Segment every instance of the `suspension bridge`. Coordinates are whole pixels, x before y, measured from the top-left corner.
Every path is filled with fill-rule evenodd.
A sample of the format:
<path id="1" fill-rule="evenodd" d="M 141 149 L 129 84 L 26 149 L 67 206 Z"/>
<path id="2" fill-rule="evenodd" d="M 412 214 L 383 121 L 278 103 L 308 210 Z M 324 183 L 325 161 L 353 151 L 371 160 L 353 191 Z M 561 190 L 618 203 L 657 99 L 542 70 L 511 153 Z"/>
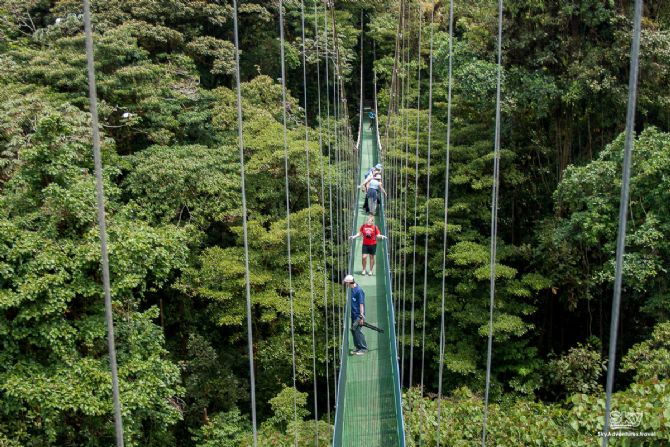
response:
<path id="1" fill-rule="evenodd" d="M 334 388 L 335 408 L 333 446 L 405 446 L 407 435 L 403 420 L 401 385 L 417 385 L 413 379 L 416 271 L 412 278 L 409 367 L 405 373 L 405 345 L 400 348 L 396 335 L 401 330 L 394 317 L 401 303 L 393 298 L 393 288 L 407 288 L 406 278 L 392 275 L 391 266 L 402 264 L 407 271 L 407 247 L 392 239 L 381 244 L 375 276 L 356 276 L 367 295 L 367 318 L 384 330 L 368 334 L 369 352 L 363 356 L 348 356 L 350 343 L 349 297 L 338 296 L 338 312 L 333 299 L 330 318 L 333 339 L 340 341 L 339 356 L 334 351 L 328 369 L 339 373 Z M 329 209 L 330 216 L 342 223 L 336 234 L 328 236 L 341 246 L 347 235 L 345 222 L 351 222 L 352 230 L 362 225 L 365 215 L 357 186 L 363 179 L 364 169 L 380 161 L 395 168 L 390 194 L 390 209 L 397 216 L 403 215 L 403 227 L 407 227 L 407 174 L 402 173 L 410 168 L 405 160 L 390 157 L 382 148 L 378 120 L 364 119 L 363 69 L 361 65 L 358 143 L 353 145 L 338 52 L 335 16 L 328 13 L 329 4 L 320 13 L 315 2 L 315 14 L 323 14 L 323 28 L 314 32 L 324 34 L 326 62 L 333 61 L 332 84 L 326 78 L 324 86 L 332 85 L 332 105 L 336 115 L 333 128 L 345 122 L 347 127 L 336 129 L 341 145 L 334 157 L 343 163 L 343 177 L 349 184 L 346 188 L 326 193 L 336 197 L 336 206 Z M 97 186 L 98 220 L 100 226 L 101 256 L 112 382 L 117 446 L 124 446 L 122 410 L 117 373 L 105 223 L 104 196 L 98 127 L 96 83 L 93 55 L 93 39 L 89 1 L 83 0 L 90 103 Z M 629 101 L 626 128 L 626 144 L 611 331 L 610 362 L 607 379 L 605 427 L 607 433 L 612 394 L 619 303 L 621 294 L 621 276 L 628 196 L 639 53 L 642 0 L 636 0 L 630 67 Z M 500 0 L 498 12 L 496 120 L 493 145 L 494 163 L 491 202 L 490 307 L 485 395 L 482 423 L 482 446 L 487 445 L 487 412 L 489 397 L 495 299 L 495 273 L 500 145 L 503 4 Z M 249 279 L 243 117 L 240 83 L 237 2 L 233 1 L 237 104 L 244 250 L 246 264 L 245 281 L 250 384 L 251 415 L 255 447 L 257 426 L 250 283 Z M 288 270 L 287 277 L 290 308 L 293 386 L 297 387 L 296 374 L 291 245 L 291 212 L 288 163 L 286 67 L 283 7 L 280 0 L 279 16 L 284 155 L 285 171 Z M 447 159 L 445 175 L 443 259 L 446 259 L 451 95 L 452 74 L 453 2 L 451 0 L 449 16 L 449 107 L 447 134 Z M 401 17 L 396 38 L 396 54 L 391 91 L 398 91 L 397 69 L 410 61 L 401 51 L 410 46 L 402 43 L 409 39 Z M 302 56 L 304 91 L 305 124 L 308 124 L 305 49 L 305 8 L 301 1 L 303 47 Z M 338 253 L 338 260 L 348 254 L 347 270 L 354 273 L 361 260 L 357 242 L 352 242 L 347 253 Z M 431 26 L 429 81 L 429 162 L 430 158 L 430 117 L 432 112 L 433 44 Z M 444 316 L 441 321 L 438 407 L 441 404 L 442 367 L 444 352 Z M 383 234 L 389 231 L 386 219 L 387 203 L 382 203 L 377 222 Z M 413 247 L 415 261 L 417 240 L 417 204 L 413 210 Z M 310 234 L 310 274 L 312 269 L 311 254 L 318 241 L 313 241 Z M 423 392 L 424 352 L 422 352 L 420 385 Z M 367 94 L 375 97 L 374 109 L 377 113 L 376 78 L 374 91 Z M 397 105 L 398 99 L 392 97 L 389 115 Z M 442 311 L 444 315 L 444 276 L 442 286 Z M 314 391 L 316 395 L 316 363 L 314 363 Z M 344 266 L 337 266 L 330 273 L 342 272 Z M 315 288 L 311 277 L 310 292 L 314 298 Z M 312 356 L 316 357 L 313 331 Z M 421 69 L 418 69 L 417 86 L 421 80 Z M 403 78 L 402 90 L 410 89 Z M 423 326 L 425 330 L 425 286 Z M 314 327 L 314 304 L 312 310 L 312 331 Z M 403 320 L 402 339 L 406 335 Z M 322 183 L 321 198 L 326 194 Z M 422 347 L 425 342 L 425 331 L 422 336 Z M 403 300 L 403 315 L 407 314 Z M 315 419 L 318 412 L 315 399 Z M 406 100 L 403 94 L 401 109 Z M 602 446 L 608 443 L 605 435 Z M 331 73 L 326 66 L 326 77 Z"/>

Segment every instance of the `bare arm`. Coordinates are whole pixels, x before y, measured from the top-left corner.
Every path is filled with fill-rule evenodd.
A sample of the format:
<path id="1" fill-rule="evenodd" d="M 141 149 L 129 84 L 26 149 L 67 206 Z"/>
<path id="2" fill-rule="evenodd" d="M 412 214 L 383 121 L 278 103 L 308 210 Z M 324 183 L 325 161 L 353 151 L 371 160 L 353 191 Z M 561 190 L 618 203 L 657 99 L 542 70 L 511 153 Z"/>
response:
<path id="1" fill-rule="evenodd" d="M 364 305 L 362 302 L 360 305 L 360 319 L 363 320 L 364 320 Z"/>
<path id="2" fill-rule="evenodd" d="M 351 238 L 352 240 L 357 238 L 361 236 L 360 230 L 356 235 L 350 236 L 349 235 L 350 240 Z"/>
<path id="3" fill-rule="evenodd" d="M 380 181 L 379 186 L 380 190 L 384 193 L 385 197 L 387 194 Z"/>

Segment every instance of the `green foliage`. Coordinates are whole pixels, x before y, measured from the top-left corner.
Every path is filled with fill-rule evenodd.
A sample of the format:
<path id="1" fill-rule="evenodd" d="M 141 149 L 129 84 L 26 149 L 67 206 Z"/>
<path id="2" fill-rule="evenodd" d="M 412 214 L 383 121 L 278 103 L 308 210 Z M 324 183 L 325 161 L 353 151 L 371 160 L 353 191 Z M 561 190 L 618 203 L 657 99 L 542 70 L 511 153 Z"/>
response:
<path id="1" fill-rule="evenodd" d="M 574 394 L 563 404 L 548 404 L 521 399 L 504 404 L 489 404 L 487 426 L 487 445 L 504 447 L 520 445 L 558 446 L 591 446 L 601 442 L 598 433 L 603 427 L 604 401 L 600 395 Z M 480 443 L 483 413 L 483 399 L 466 388 L 461 388 L 441 401 L 440 422 L 438 427 L 436 399 L 421 396 L 418 389 L 409 389 L 403 401 L 408 446 L 425 445 L 435 445 L 438 435 L 441 445 L 466 446 Z M 634 385 L 628 390 L 613 394 L 612 409 L 624 413 L 642 413 L 641 424 L 632 430 L 656 434 L 649 438 L 610 437 L 610 445 L 621 446 L 637 446 L 641 447 L 662 445 L 669 440 L 667 430 L 670 425 L 667 418 L 670 385 L 666 380 L 657 383 L 646 382 Z"/>
<path id="2" fill-rule="evenodd" d="M 164 222 L 169 222 L 177 224 L 189 222 L 204 230 L 214 223 L 239 219 L 239 182 L 235 177 L 237 166 L 234 162 L 235 149 L 228 147 L 212 149 L 202 146 L 175 146 L 169 147 L 153 146 L 130 158 L 131 171 L 125 180 L 126 190 L 146 215 Z"/>
<path id="3" fill-rule="evenodd" d="M 274 414 L 266 423 L 270 424 L 283 431 L 292 423 L 298 421 L 302 421 L 309 413 L 305 408 L 307 400 L 307 393 L 302 393 L 293 388 L 285 387 L 273 398 L 269 400 Z"/>
<path id="4" fill-rule="evenodd" d="M 114 314 L 127 445 L 249 445 L 245 270 L 242 242 L 236 96 L 233 89 L 232 3 L 191 0 L 112 0 L 92 3 Z M 617 137 L 624 119 L 630 37 L 629 2 L 522 0 L 506 5 L 503 80 L 503 114 L 493 373 L 490 439 L 498 445 L 593 445 L 602 417 L 602 400 L 597 395 L 601 358 L 578 343 L 589 337 L 605 339 L 606 309 L 593 321 L 595 309 L 610 308 L 623 138 Z M 81 0 L 0 1 L 0 340 L 0 445 L 111 445 L 113 437 L 111 395 L 103 312 Z M 300 1 L 285 2 L 288 98 L 285 111 L 279 81 L 278 4 L 253 0 L 240 5 L 241 73 L 250 251 L 249 267 L 261 445 L 304 446 L 330 443 L 331 426 L 310 417 L 311 406 L 312 360 L 316 360 L 319 414 L 324 413 L 325 357 L 336 342 L 319 335 L 312 358 L 312 310 L 317 334 L 322 334 L 341 291 L 331 282 L 344 262 L 331 253 L 347 251 L 337 243 L 351 183 L 345 172 L 352 147 L 342 131 L 350 122 L 315 116 L 320 98 L 322 114 L 332 102 L 335 58 L 347 93 L 357 92 L 360 13 L 365 12 L 364 61 L 371 61 L 373 40 L 381 111 L 388 108 L 400 3 L 396 1 L 339 2 L 324 13 L 321 3 L 306 2 L 307 105 L 303 104 Z M 415 283 L 417 308 L 427 267 L 426 391 L 436 389 L 441 283 L 446 278 L 445 390 L 458 390 L 445 402 L 440 432 L 444 445 L 470 445 L 480 439 L 481 399 L 467 390 L 483 387 L 489 299 L 489 230 L 495 84 L 496 2 L 481 0 L 456 5 L 447 269 L 441 270 L 448 56 L 447 7 L 435 5 L 431 193 L 427 195 L 427 79 L 429 26 L 423 26 L 423 49 L 416 49 L 420 13 L 427 24 L 432 5 L 408 2 L 409 59 L 400 71 L 407 101 L 390 120 L 385 186 L 400 173 L 406 182 L 407 211 L 395 207 L 389 223 L 400 254 L 412 256 L 414 230 L 417 236 L 416 262 L 394 269 Z M 614 402 L 618 411 L 644 411 L 643 429 L 668 433 L 668 321 L 669 198 L 670 44 L 668 5 L 647 1 L 643 31 L 638 114 L 624 279 L 623 347 L 632 346 L 621 367 L 638 381 L 629 387 L 624 376 Z M 411 434 L 423 433 L 426 446 L 435 440 L 435 400 L 422 400 L 411 390 L 414 407 L 405 409 Z M 283 115 L 286 111 L 293 290 L 289 290 L 285 215 Z M 536 403 L 533 396 L 551 396 L 552 384 L 543 381 L 547 351 L 567 352 L 550 362 L 550 376 L 573 395 L 566 404 Z M 292 380 L 290 312 L 294 307 L 297 389 L 284 387 Z M 323 34 L 333 35 L 337 25 L 338 52 Z M 349 115 L 356 115 L 355 95 L 349 97 Z M 293 422 L 293 398 L 298 399 L 298 422 Z M 423 69 L 420 99 L 415 75 Z M 318 60 L 322 92 L 315 90 Z M 324 85 L 327 56 L 331 86 Z M 430 250 L 424 267 L 424 237 Z"/>
<path id="5" fill-rule="evenodd" d="M 635 345 L 631 348 L 623 359 L 621 369 L 623 372 L 630 371 L 635 371 L 635 381 L 645 381 L 663 379 L 668 379 L 670 376 L 670 323 L 666 322 L 657 324 L 652 333 L 651 338 Z"/>
<path id="6" fill-rule="evenodd" d="M 568 168 L 555 193 L 556 208 L 558 217 L 547 223 L 540 236 L 542 250 L 550 255 L 545 258 L 546 266 L 553 271 L 552 282 L 565 285 L 561 295 L 569 295 L 571 300 L 583 300 L 603 296 L 613 282 L 616 233 L 618 221 L 620 178 L 623 150 L 623 134 L 601 153 L 597 159 L 585 166 Z M 649 127 L 643 131 L 635 141 L 635 153 L 632 170 L 630 214 L 623 274 L 628 306 L 635 307 L 658 319 L 668 318 L 666 267 L 670 258 L 670 248 L 665 242 L 670 235 L 667 223 L 669 216 L 664 205 L 669 200 L 668 189 L 670 135 Z"/>
<path id="7" fill-rule="evenodd" d="M 193 440 L 197 447 L 218 447 L 224 445 L 228 445 L 233 446 L 238 445 L 242 445 L 245 435 L 250 429 L 248 421 L 241 415 L 239 409 L 235 408 L 228 412 L 216 414 L 204 425 L 200 429 L 194 433 Z"/>
<path id="8" fill-rule="evenodd" d="M 590 394 L 602 391 L 602 387 L 599 384 L 602 374 L 606 369 L 605 363 L 601 358 L 600 353 L 589 346 L 580 345 L 573 347 L 566 354 L 558 358 L 551 359 L 547 366 L 547 373 L 551 381 L 564 387 L 568 394 Z"/>

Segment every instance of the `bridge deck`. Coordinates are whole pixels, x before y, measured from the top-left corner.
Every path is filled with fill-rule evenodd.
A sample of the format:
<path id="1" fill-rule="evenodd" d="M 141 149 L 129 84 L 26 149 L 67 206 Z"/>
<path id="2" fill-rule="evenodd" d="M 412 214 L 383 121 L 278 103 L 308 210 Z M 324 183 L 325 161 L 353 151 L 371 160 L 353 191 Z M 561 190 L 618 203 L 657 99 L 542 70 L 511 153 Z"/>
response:
<path id="1" fill-rule="evenodd" d="M 370 351 L 364 356 L 351 356 L 347 359 L 345 370 L 344 398 L 342 412 L 342 446 L 362 445 L 368 447 L 378 447 L 399 446 L 399 422 L 394 391 L 394 370 L 397 375 L 397 370 L 391 363 L 398 360 L 392 358 L 391 345 L 389 337 L 393 330 L 387 303 L 388 288 L 386 283 L 385 244 L 378 244 L 374 276 L 361 276 L 361 251 L 362 237 L 355 242 L 354 277 L 366 293 L 366 316 L 368 321 L 384 329 L 384 334 L 362 328 Z M 377 141 L 373 130 L 369 129 L 369 121 L 365 120 L 361 146 L 361 178 L 369 168 L 377 162 Z M 363 224 L 366 217 L 363 207 L 364 195 L 360 194 L 356 215 L 357 222 L 356 229 Z M 383 229 L 383 217 L 379 212 L 376 224 Z M 350 333 L 348 347 L 353 347 L 353 339 Z"/>

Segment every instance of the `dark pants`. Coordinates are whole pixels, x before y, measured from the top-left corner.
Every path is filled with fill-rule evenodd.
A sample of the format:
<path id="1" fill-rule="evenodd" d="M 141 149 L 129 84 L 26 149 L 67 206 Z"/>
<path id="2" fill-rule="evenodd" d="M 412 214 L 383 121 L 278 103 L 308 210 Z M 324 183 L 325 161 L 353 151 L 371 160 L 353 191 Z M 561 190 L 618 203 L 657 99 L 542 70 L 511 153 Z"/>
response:
<path id="1" fill-rule="evenodd" d="M 374 215 L 376 212 L 376 210 L 378 202 L 378 190 L 373 188 L 369 188 L 367 192 L 367 196 L 368 202 L 369 213 Z"/>
<path id="2" fill-rule="evenodd" d="M 357 350 L 368 350 L 367 345 L 363 334 L 359 325 L 360 319 L 355 319 L 357 320 L 352 320 L 351 332 L 352 332 L 355 348 Z"/>

